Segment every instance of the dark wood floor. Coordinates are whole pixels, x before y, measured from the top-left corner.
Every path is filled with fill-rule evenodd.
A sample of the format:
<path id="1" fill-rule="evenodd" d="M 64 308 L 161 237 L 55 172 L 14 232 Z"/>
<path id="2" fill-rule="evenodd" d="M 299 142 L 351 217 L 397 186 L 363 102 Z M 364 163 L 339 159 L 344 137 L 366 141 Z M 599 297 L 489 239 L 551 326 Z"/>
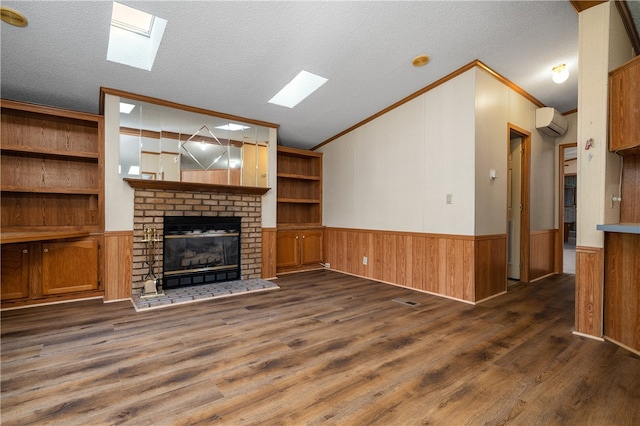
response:
<path id="1" fill-rule="evenodd" d="M 477 307 L 413 291 L 327 271 L 318 271 L 281 277 L 279 290 L 136 313 L 128 302 L 105 304 L 98 300 L 2 312 L 1 420 L 3 425 L 60 424 L 261 424 L 410 425 L 415 424 L 640 425 L 640 357 L 614 345 L 572 335 L 574 287 L 573 276 L 558 276 L 533 284 L 512 286 L 507 294 Z M 396 297 L 419 303 L 418 307 L 398 303 Z"/>

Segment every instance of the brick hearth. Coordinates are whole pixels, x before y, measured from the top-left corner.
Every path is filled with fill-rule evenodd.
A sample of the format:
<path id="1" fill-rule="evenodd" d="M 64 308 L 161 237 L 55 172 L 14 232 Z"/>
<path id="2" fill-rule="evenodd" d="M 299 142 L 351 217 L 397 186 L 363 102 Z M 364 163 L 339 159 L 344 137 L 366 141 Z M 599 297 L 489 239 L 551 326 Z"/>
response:
<path id="1" fill-rule="evenodd" d="M 139 295 L 144 285 L 143 281 L 147 273 L 147 268 L 144 259 L 143 226 L 148 225 L 155 227 L 161 236 L 165 216 L 238 216 L 242 218 L 241 255 L 241 269 L 242 279 L 256 279 L 261 277 L 261 248 L 262 244 L 261 223 L 261 195 L 227 193 L 223 192 L 204 192 L 158 189 L 135 189 L 134 201 L 133 264 L 132 295 Z M 162 242 L 159 246 L 158 260 L 154 266 L 155 275 L 160 279 L 162 272 Z"/>

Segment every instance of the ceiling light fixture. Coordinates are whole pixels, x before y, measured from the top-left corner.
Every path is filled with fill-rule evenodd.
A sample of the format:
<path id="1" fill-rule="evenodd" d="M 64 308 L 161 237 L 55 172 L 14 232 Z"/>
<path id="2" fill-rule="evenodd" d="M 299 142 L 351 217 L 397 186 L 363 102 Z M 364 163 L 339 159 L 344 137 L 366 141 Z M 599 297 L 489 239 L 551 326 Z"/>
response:
<path id="1" fill-rule="evenodd" d="M 553 72 L 552 78 L 554 82 L 560 84 L 564 82 L 568 79 L 569 75 L 569 72 L 566 66 L 566 64 L 562 64 L 552 68 L 552 72 Z"/>
<path id="2" fill-rule="evenodd" d="M 232 123 L 228 123 L 228 124 L 220 126 L 216 126 L 215 128 L 218 129 L 232 131 L 244 130 L 250 128 L 247 126 L 245 126 L 237 124 Z"/>
<path id="3" fill-rule="evenodd" d="M 29 24 L 25 16 L 19 12 L 13 9 L 6 7 L 2 6 L 0 9 L 0 14 L 1 20 L 11 25 L 19 27 L 25 27 Z"/>
<path id="4" fill-rule="evenodd" d="M 290 108 L 294 107 L 303 100 L 328 81 L 328 79 L 303 70 L 302 70 L 282 89 L 267 102 Z"/>
<path id="5" fill-rule="evenodd" d="M 419 55 L 414 58 L 412 62 L 413 66 L 418 67 L 420 67 L 426 65 L 429 61 L 430 60 L 429 56 L 425 55 Z"/>

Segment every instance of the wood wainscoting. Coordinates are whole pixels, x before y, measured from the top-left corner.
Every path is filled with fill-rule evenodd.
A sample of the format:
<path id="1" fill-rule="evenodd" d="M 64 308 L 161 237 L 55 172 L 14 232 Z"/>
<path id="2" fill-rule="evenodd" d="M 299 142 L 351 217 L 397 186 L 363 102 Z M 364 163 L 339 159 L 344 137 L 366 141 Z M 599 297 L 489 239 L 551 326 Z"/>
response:
<path id="1" fill-rule="evenodd" d="M 276 244 L 277 228 L 262 228 L 262 278 L 267 279 L 276 278 Z"/>
<path id="2" fill-rule="evenodd" d="M 556 250 L 557 245 L 556 243 L 559 232 L 557 229 L 552 229 L 548 230 L 541 230 L 531 231 L 530 238 L 530 244 L 529 281 L 533 281 L 553 274 L 558 273 L 556 259 L 557 255 Z"/>
<path id="3" fill-rule="evenodd" d="M 506 291 L 506 235 L 476 236 L 413 233 L 405 232 L 336 228 L 327 227 L 325 231 L 324 248 L 324 258 L 330 269 L 443 296 L 458 300 L 475 303 Z"/>
<path id="4" fill-rule="evenodd" d="M 104 301 L 106 302 L 131 298 L 132 281 L 133 249 L 133 231 L 121 231 L 117 232 L 105 232 L 104 237 L 104 260 L 103 264 L 104 290 Z"/>
<path id="5" fill-rule="evenodd" d="M 575 331 L 580 334 L 601 338 L 603 334 L 603 297 L 604 249 L 595 247 L 576 246 L 576 267 L 575 286 L 576 290 L 575 301 Z"/>

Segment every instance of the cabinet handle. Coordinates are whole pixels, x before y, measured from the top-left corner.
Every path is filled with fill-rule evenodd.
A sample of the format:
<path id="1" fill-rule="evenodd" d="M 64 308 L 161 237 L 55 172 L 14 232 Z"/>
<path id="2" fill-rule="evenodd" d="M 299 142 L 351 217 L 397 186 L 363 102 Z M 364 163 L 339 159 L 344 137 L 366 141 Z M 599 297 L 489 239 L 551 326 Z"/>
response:
<path id="1" fill-rule="evenodd" d="M 23 254 L 27 254 L 28 253 L 28 249 L 23 249 L 22 252 Z"/>
<path id="2" fill-rule="evenodd" d="M 306 236 L 302 236 L 302 237 L 304 240 Z"/>
<path id="3" fill-rule="evenodd" d="M 48 251 L 48 248 L 45 248 L 43 251 L 46 253 L 48 253 L 49 249 Z"/>
<path id="4" fill-rule="evenodd" d="M 296 239 L 299 239 L 299 236 L 296 235 Z"/>

